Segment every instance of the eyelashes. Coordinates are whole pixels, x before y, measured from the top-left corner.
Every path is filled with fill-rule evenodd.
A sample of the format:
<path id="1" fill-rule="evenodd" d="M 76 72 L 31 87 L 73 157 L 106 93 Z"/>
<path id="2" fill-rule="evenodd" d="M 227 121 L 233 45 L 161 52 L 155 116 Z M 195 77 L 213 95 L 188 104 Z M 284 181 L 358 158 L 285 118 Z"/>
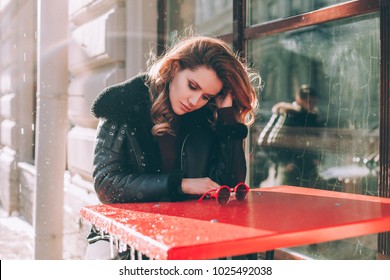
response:
<path id="1" fill-rule="evenodd" d="M 190 83 L 188 83 L 188 87 L 192 90 L 196 90 L 197 88 L 197 87 Z"/>
<path id="2" fill-rule="evenodd" d="M 193 91 L 197 91 L 199 88 L 199 86 L 191 81 L 188 81 L 188 88 Z M 211 100 L 214 96 L 207 94 L 203 94 L 201 98 L 206 101 L 207 101 L 207 102 Z M 219 95 L 218 93 L 217 95 Z"/>

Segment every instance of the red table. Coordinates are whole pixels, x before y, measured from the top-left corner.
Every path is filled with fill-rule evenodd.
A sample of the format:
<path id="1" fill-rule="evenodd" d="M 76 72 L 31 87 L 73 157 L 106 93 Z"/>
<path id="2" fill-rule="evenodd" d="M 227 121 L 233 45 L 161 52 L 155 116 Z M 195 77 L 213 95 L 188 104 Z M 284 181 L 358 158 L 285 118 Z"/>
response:
<path id="1" fill-rule="evenodd" d="M 381 232 L 390 231 L 390 199 L 306 188 L 285 186 L 250 190 L 247 201 L 239 203 L 233 199 L 227 206 L 219 206 L 214 199 L 201 202 L 195 200 L 180 202 L 115 204 L 88 206 L 81 208 L 82 217 L 104 231 L 121 240 L 151 258 L 156 259 L 208 259 L 274 250 L 278 248 L 290 247 L 354 237 Z"/>

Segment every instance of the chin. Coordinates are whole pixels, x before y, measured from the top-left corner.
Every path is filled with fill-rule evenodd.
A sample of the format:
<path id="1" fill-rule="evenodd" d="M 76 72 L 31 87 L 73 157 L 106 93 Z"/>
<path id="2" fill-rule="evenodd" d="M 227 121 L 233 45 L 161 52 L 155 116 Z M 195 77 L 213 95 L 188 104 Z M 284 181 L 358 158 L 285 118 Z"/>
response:
<path id="1" fill-rule="evenodd" d="M 179 115 L 183 115 L 186 113 L 178 108 L 176 108 L 172 107 L 172 109 L 174 113 L 174 114 Z"/>
<path id="2" fill-rule="evenodd" d="M 180 111 L 174 111 L 175 114 L 181 116 L 179 115 L 183 115 L 187 113 L 186 112 Z"/>

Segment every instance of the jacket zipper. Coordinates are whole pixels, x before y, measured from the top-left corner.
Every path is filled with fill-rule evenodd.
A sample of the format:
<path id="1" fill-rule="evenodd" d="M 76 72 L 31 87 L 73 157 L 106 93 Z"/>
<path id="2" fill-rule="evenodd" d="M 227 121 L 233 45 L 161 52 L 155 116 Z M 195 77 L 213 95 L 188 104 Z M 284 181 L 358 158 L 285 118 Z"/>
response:
<path id="1" fill-rule="evenodd" d="M 231 175 L 233 171 L 232 168 L 232 162 L 233 144 L 231 139 L 229 139 L 228 142 L 229 147 L 228 158 L 228 169 L 226 175 L 227 173 L 228 178 L 226 178 L 226 182 L 229 182 L 229 186 L 233 187 L 235 186 L 231 186 L 231 179 L 230 175 Z"/>
<path id="2" fill-rule="evenodd" d="M 184 164 L 184 160 L 183 156 L 184 152 L 184 148 L 186 144 L 186 142 L 188 138 L 191 134 L 192 133 L 188 133 L 185 137 L 182 144 L 180 156 L 181 169 L 184 170 L 186 170 Z"/>
<path id="3" fill-rule="evenodd" d="M 134 152 L 134 156 L 135 156 L 137 163 L 139 173 L 140 172 L 142 172 L 142 163 L 138 156 L 138 152 L 139 152 L 136 148 L 134 144 L 132 139 L 132 135 L 129 135 L 129 140 L 131 147 Z"/>

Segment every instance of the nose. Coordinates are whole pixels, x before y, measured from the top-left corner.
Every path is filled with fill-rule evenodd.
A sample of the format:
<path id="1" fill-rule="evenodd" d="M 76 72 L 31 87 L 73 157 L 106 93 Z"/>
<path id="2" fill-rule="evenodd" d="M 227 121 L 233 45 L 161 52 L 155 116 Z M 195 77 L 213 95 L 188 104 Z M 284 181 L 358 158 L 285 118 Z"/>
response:
<path id="1" fill-rule="evenodd" d="M 198 103 L 199 101 L 200 95 L 195 94 L 191 96 L 190 96 L 188 100 L 188 102 L 191 107 L 195 107 Z"/>

